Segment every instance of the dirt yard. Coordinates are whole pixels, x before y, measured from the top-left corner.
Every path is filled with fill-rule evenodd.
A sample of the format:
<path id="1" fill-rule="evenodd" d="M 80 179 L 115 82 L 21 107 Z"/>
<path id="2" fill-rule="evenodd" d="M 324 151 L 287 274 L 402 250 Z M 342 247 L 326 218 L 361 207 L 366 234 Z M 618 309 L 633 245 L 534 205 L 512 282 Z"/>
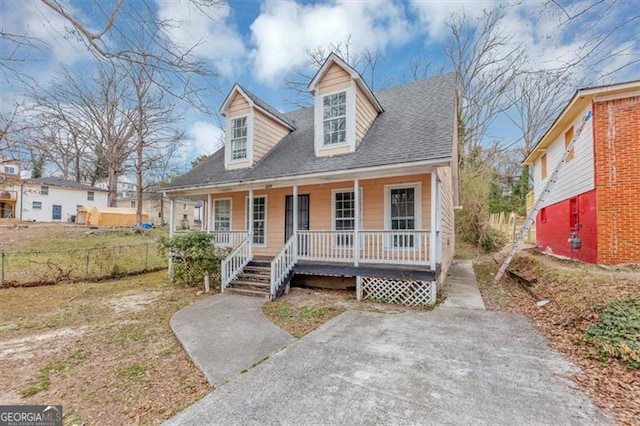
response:
<path id="1" fill-rule="evenodd" d="M 614 415 L 620 424 L 640 424 L 640 324 L 640 273 L 632 268 L 606 270 L 595 266 L 556 259 L 539 253 L 536 249 L 521 252 L 512 264 L 513 268 L 537 278 L 538 282 L 530 288 L 519 284 L 507 277 L 497 285 L 492 282 L 502 257 L 486 256 L 474 260 L 474 265 L 484 301 L 488 309 L 520 313 L 529 317 L 548 340 L 551 346 L 565 354 L 583 370 L 573 378 L 600 406 Z"/>
<path id="2" fill-rule="evenodd" d="M 98 283 L 59 284 L 54 286 L 0 289 L 0 404 L 62 404 L 65 424 L 158 424 L 212 391 L 206 380 L 191 362 L 170 330 L 169 319 L 178 310 L 199 298 L 195 289 L 167 285 L 166 271 Z"/>

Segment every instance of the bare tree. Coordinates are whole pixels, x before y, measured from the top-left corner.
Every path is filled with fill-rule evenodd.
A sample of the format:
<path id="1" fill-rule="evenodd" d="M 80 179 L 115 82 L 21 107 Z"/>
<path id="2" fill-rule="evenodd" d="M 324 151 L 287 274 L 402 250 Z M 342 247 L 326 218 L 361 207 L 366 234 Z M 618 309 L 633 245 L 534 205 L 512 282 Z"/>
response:
<path id="1" fill-rule="evenodd" d="M 445 49 L 445 53 L 452 65 L 458 79 L 459 157 L 461 166 L 479 159 L 477 155 L 482 149 L 486 133 L 498 116 L 508 110 L 514 103 L 505 95 L 521 71 L 522 64 L 525 58 L 525 52 L 521 46 L 513 46 L 508 35 L 500 31 L 499 23 L 503 16 L 503 9 L 498 8 L 486 11 L 478 21 L 472 21 L 464 14 L 452 16 L 448 24 L 452 36 Z"/>
<path id="2" fill-rule="evenodd" d="M 144 176 L 146 172 L 154 168 L 156 164 L 162 163 L 163 157 L 174 152 L 171 148 L 178 145 L 183 135 L 174 128 L 180 117 L 174 112 L 174 105 L 166 101 L 162 91 L 158 90 L 152 79 L 147 78 L 149 74 L 153 74 L 154 69 L 148 69 L 142 64 L 132 64 L 128 69 L 128 76 L 131 80 L 134 91 L 133 102 L 136 113 L 131 122 L 136 132 L 135 145 L 135 158 L 133 162 L 133 167 L 136 177 L 136 221 L 139 227 L 142 223 L 144 182 Z"/>
<path id="3" fill-rule="evenodd" d="M 313 78 L 315 74 L 324 63 L 330 54 L 334 53 L 340 57 L 347 63 L 361 74 L 371 89 L 374 90 L 374 86 L 377 66 L 381 60 L 381 55 L 368 49 L 359 54 L 353 52 L 351 38 L 351 34 L 342 41 L 334 43 L 330 43 L 327 47 L 319 46 L 306 51 L 308 59 L 307 63 L 301 67 L 296 67 L 291 74 L 284 79 L 285 86 L 294 94 L 295 98 L 287 102 L 296 107 L 303 108 L 312 105 L 312 98 L 308 91 L 308 84 Z"/>

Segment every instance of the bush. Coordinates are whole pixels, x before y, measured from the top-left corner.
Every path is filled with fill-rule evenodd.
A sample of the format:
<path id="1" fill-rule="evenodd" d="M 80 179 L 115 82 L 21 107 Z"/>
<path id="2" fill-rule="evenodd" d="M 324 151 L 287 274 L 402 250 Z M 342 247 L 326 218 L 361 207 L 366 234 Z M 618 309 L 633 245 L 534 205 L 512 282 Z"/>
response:
<path id="1" fill-rule="evenodd" d="M 640 369 L 640 299 L 632 297 L 626 297 L 614 301 L 607 305 L 597 307 L 601 314 L 599 322 L 587 328 L 583 335 L 584 340 L 594 345 L 600 354 L 601 359 L 614 358 L 619 359 L 627 364 L 630 368 Z"/>
<path id="2" fill-rule="evenodd" d="M 229 254 L 229 249 L 224 249 L 214 248 L 213 242 L 214 234 L 203 232 L 192 232 L 175 236 L 170 239 L 166 237 L 162 237 L 159 242 L 161 252 L 165 255 L 169 254 L 173 258 L 174 272 L 173 279 L 176 283 L 188 285 L 195 285 L 199 283 L 204 279 L 205 275 L 213 275 L 219 272 L 221 261 Z"/>

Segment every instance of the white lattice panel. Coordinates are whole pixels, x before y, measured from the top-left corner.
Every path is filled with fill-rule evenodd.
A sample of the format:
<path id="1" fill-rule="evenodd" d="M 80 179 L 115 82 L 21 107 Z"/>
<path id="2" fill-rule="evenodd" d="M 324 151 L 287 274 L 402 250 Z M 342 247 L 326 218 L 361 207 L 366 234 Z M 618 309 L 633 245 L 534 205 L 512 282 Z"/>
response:
<path id="1" fill-rule="evenodd" d="M 380 302 L 393 303 L 411 306 L 423 306 L 433 304 L 436 299 L 436 282 L 408 280 L 398 280 L 374 277 L 361 277 L 361 283 L 362 299 Z"/>

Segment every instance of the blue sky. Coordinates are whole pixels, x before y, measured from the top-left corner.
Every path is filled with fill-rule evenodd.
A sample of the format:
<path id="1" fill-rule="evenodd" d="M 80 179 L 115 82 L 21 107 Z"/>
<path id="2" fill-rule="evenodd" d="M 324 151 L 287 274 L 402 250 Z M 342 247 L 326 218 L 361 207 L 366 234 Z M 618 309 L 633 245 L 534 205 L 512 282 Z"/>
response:
<path id="1" fill-rule="evenodd" d="M 235 81 L 239 82 L 283 112 L 293 108 L 285 101 L 293 97 L 282 81 L 297 67 L 304 67 L 307 60 L 306 50 L 341 42 L 350 36 L 352 53 L 359 54 L 367 49 L 382 55 L 376 73 L 376 88 L 408 80 L 407 65 L 413 58 L 420 57 L 451 70 L 442 47 L 449 39 L 446 23 L 452 13 L 465 12 L 472 19 L 480 16 L 483 10 L 500 4 L 509 6 L 500 27 L 514 44 L 526 47 L 531 68 L 551 68 L 577 57 L 585 42 L 594 34 L 602 34 L 613 28 L 618 28 L 606 41 L 604 51 L 624 53 L 601 63 L 587 63 L 574 71 L 588 84 L 599 84 L 640 78 L 640 64 L 611 73 L 624 62 L 640 56 L 640 20 L 628 20 L 637 14 L 635 2 L 622 0 L 609 7 L 609 3 L 600 4 L 567 25 L 565 12 L 546 1 L 522 1 L 513 4 L 488 0 L 474 1 L 392 1 L 293 1 L 231 1 L 216 8 L 212 21 L 203 16 L 185 0 L 159 0 L 153 3 L 159 16 L 181 22 L 169 35 L 177 42 L 187 46 L 202 41 L 197 50 L 222 77 L 214 83 L 220 92 L 207 98 L 210 107 L 216 111 Z M 33 53 L 22 67 L 44 87 L 62 65 L 72 69 L 86 65 L 90 58 L 83 45 L 65 32 L 65 22 L 36 0 L 4 0 L 0 5 L 3 30 L 31 35 L 47 42 L 46 47 Z M 186 159 L 214 151 L 221 132 L 215 119 L 187 109 L 183 125 L 190 139 L 182 153 Z M 3 111 L 26 93 L 17 80 L 1 80 Z M 90 25 L 92 1 L 66 0 L 70 7 Z M 513 131 L 500 120 L 490 136 L 508 139 L 514 137 Z M 568 14 L 585 9 L 595 1 L 562 2 Z"/>

